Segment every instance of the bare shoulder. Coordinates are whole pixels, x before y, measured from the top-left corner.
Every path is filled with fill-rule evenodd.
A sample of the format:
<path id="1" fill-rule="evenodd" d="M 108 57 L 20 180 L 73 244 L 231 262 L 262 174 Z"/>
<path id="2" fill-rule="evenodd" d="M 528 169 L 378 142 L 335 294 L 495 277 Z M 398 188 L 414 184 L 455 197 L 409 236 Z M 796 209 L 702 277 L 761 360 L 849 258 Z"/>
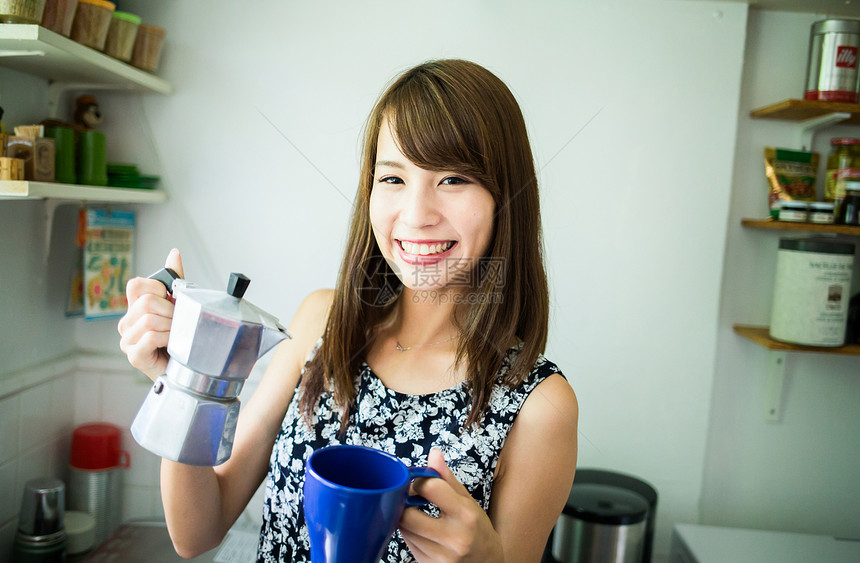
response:
<path id="1" fill-rule="evenodd" d="M 547 378 L 534 389 L 526 400 L 515 422 L 515 427 L 520 426 L 523 432 L 535 432 L 558 431 L 562 435 L 567 435 L 575 437 L 578 419 L 578 403 L 574 390 L 565 378 L 558 373 Z"/>
<path id="2" fill-rule="evenodd" d="M 323 335 L 335 293 L 334 289 L 319 289 L 307 295 L 299 306 L 288 328 L 292 341 L 286 346 L 281 346 L 289 350 L 290 363 L 300 368 L 318 340 Z"/>
<path id="3" fill-rule="evenodd" d="M 300 305 L 291 323 L 290 328 L 295 328 L 299 338 L 305 336 L 309 338 L 315 335 L 314 342 L 321 336 L 328 318 L 328 314 L 334 299 L 335 293 L 334 289 L 319 289 L 307 295 Z"/>

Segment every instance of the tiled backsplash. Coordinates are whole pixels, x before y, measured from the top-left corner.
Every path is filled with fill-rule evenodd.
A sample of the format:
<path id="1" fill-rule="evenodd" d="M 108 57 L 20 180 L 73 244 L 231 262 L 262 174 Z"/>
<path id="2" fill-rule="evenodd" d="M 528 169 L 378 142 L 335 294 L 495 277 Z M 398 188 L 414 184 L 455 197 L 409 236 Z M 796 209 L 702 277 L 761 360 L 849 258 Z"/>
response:
<path id="1" fill-rule="evenodd" d="M 24 484 L 33 477 L 55 476 L 68 483 L 68 464 L 72 432 L 75 426 L 86 422 L 101 421 L 113 423 L 123 429 L 122 448 L 130 453 L 130 468 L 123 473 L 122 520 L 141 517 L 162 517 L 158 478 L 159 458 L 136 445 L 128 430 L 130 424 L 150 386 L 149 380 L 135 370 L 121 357 L 74 354 L 11 374 L 0 376 L 0 508 L 0 560 L 6 560 L 13 543 Z"/>
<path id="2" fill-rule="evenodd" d="M 33 477 L 56 476 L 68 484 L 68 464 L 72 431 L 77 425 L 97 421 L 114 423 L 122 429 L 122 448 L 129 453 L 131 467 L 123 472 L 122 521 L 134 518 L 163 518 L 159 481 L 160 458 L 138 446 L 128 430 L 151 385 L 150 380 L 130 366 L 124 356 L 86 353 L 77 353 L 14 373 L 0 375 L 0 561 L 7 560 L 13 544 L 24 483 Z M 262 498 L 259 490 L 243 517 L 245 523 L 258 521 Z M 243 402 L 252 393 L 263 366 L 259 366 L 246 384 L 241 395 Z"/>

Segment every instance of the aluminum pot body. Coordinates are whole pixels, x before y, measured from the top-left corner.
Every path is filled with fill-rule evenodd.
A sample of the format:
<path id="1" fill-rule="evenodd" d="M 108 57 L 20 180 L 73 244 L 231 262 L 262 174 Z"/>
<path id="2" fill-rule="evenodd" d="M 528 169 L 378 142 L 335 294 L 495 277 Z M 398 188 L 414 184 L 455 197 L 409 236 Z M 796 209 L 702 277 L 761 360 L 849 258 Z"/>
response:
<path id="1" fill-rule="evenodd" d="M 245 381 L 259 358 L 289 336 L 276 318 L 242 298 L 250 280 L 241 274 L 232 273 L 226 291 L 202 289 L 182 279 L 173 270 L 163 269 L 149 277 L 163 283 L 176 300 L 167 349 L 170 356 L 165 373 L 156 380 L 131 426 L 132 437 L 144 448 L 164 458 L 190 465 L 213 466 L 223 463 L 230 457 L 240 405 L 238 396 Z"/>

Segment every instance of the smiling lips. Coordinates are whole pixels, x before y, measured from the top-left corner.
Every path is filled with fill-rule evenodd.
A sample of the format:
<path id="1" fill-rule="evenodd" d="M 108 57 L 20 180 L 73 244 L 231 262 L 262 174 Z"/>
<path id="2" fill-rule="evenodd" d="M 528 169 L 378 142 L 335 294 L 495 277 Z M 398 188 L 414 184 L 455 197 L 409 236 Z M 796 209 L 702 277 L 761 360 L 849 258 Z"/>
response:
<path id="1" fill-rule="evenodd" d="M 456 244 L 456 241 L 411 241 L 397 240 L 400 256 L 405 262 L 415 265 L 424 265 L 437 263 L 445 259 Z"/>

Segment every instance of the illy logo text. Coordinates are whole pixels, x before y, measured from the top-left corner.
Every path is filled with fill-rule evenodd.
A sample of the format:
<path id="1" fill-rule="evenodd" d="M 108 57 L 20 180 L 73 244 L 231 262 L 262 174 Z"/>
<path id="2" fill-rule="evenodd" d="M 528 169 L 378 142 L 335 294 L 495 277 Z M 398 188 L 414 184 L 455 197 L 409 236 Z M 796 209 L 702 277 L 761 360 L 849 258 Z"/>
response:
<path id="1" fill-rule="evenodd" d="M 841 68 L 856 68 L 857 60 L 857 54 L 858 48 L 853 46 L 839 46 L 837 49 L 836 62 L 835 66 Z"/>

